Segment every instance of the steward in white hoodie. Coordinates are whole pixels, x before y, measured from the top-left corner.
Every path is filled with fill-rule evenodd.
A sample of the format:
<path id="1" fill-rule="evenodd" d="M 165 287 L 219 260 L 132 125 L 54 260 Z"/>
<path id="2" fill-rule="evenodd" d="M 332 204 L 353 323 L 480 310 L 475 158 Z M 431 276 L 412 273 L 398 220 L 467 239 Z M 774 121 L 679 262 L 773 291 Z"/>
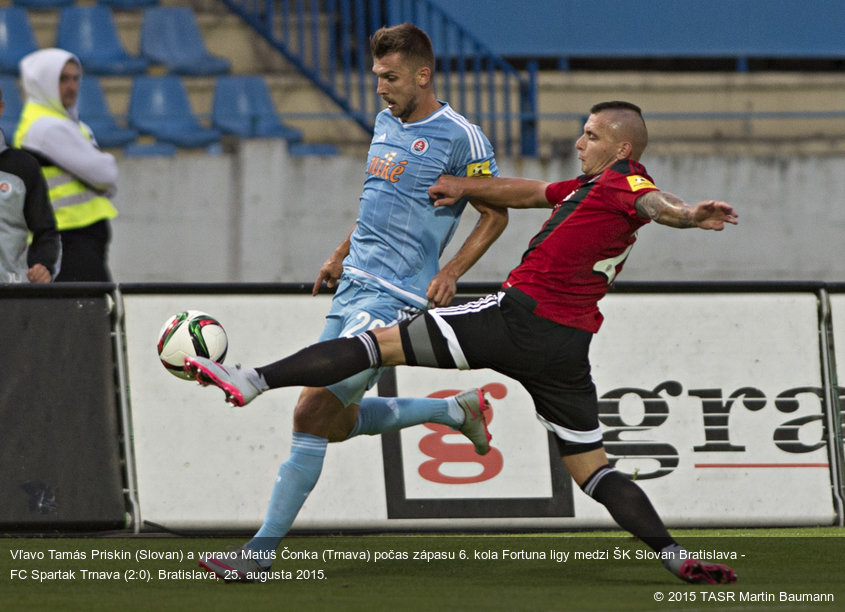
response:
<path id="1" fill-rule="evenodd" d="M 107 252 L 111 234 L 109 219 L 117 217 L 117 211 L 109 199 L 116 192 L 118 171 L 114 156 L 99 149 L 90 127 L 79 120 L 77 107 L 79 84 L 82 74 L 81 64 L 75 55 L 61 49 L 49 48 L 32 52 L 20 61 L 21 78 L 26 100 L 14 138 L 14 145 L 32 153 L 40 163 L 49 188 L 49 194 L 62 240 L 62 265 L 56 281 L 112 281 L 107 264 Z"/>

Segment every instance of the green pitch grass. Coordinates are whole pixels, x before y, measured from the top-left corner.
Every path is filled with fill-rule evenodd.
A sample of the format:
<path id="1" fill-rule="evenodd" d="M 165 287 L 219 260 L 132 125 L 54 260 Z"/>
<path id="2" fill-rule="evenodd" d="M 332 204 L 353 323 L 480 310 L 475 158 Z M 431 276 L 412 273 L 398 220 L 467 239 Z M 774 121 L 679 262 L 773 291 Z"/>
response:
<path id="1" fill-rule="evenodd" d="M 740 581 L 734 585 L 716 587 L 684 584 L 664 570 L 660 561 L 648 557 L 648 549 L 625 534 L 612 532 L 499 535 L 375 535 L 301 536 L 286 539 L 273 566 L 272 579 L 259 584 L 226 584 L 197 569 L 198 552 L 225 550 L 243 539 L 154 537 L 50 538 L 0 538 L 0 610 L 37 612 L 63 610 L 142 612 L 233 610 L 350 611 L 514 611 L 703 610 L 845 610 L 845 529 L 837 528 L 743 530 L 675 530 L 674 536 L 689 549 L 724 559 L 736 570 Z"/>

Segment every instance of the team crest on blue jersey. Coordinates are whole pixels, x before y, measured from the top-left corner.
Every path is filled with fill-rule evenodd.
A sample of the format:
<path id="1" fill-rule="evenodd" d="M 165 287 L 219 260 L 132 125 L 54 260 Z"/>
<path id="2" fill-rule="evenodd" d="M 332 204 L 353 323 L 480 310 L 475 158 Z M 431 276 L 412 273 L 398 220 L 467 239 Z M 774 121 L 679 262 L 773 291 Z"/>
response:
<path id="1" fill-rule="evenodd" d="M 429 149 L 429 145 L 428 141 L 424 138 L 417 138 L 411 145 L 411 152 L 417 155 L 422 155 Z"/>

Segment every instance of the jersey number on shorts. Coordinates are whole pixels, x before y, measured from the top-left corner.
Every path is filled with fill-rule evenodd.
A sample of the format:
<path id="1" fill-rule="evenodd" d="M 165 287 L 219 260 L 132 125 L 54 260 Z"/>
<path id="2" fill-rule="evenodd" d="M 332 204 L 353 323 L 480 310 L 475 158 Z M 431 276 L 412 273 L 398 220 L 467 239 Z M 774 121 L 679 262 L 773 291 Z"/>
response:
<path id="1" fill-rule="evenodd" d="M 379 319 L 373 319 L 369 313 L 362 311 L 355 315 L 356 322 L 344 332 L 344 337 L 351 337 L 363 332 L 378 328 L 385 327 L 386 323 Z"/>

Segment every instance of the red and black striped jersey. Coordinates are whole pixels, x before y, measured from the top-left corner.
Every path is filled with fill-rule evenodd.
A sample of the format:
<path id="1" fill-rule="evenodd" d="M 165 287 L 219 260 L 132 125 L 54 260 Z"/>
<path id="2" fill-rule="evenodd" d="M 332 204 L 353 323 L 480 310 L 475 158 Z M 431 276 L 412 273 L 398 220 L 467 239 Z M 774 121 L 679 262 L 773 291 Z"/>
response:
<path id="1" fill-rule="evenodd" d="M 597 175 L 583 175 L 575 179 L 551 183 L 546 190 L 546 200 L 555 205 L 552 213 L 539 232 L 532 238 L 519 266 L 511 271 L 503 287 L 515 287 L 537 301 L 535 314 L 565 325 L 593 332 L 597 332 L 603 319 L 597 305 L 620 271 L 636 239 L 636 231 L 650 220 L 637 215 L 634 203 L 639 196 L 657 189 L 641 164 L 632 160 L 622 160 Z"/>

